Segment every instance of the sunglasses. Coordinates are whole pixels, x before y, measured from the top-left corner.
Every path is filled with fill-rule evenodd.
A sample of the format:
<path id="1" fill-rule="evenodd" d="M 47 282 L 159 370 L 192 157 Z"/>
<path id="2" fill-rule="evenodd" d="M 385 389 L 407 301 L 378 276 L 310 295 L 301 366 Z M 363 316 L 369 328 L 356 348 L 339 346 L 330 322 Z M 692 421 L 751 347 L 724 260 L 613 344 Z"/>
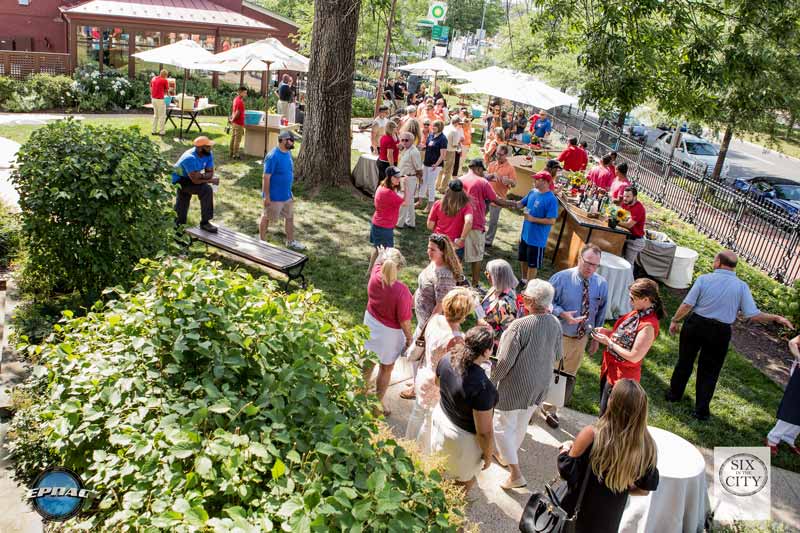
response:
<path id="1" fill-rule="evenodd" d="M 435 242 L 437 244 L 441 244 L 443 245 L 448 239 L 447 235 L 436 233 L 434 233 L 429 236 L 429 241 Z"/>

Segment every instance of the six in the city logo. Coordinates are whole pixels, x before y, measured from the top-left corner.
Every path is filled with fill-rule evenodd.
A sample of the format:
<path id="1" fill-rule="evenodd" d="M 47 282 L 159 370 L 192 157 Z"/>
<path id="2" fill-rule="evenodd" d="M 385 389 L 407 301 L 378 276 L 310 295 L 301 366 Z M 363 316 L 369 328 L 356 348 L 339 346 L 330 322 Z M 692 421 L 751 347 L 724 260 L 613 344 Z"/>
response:
<path id="1" fill-rule="evenodd" d="M 31 501 L 34 509 L 47 521 L 65 521 L 77 515 L 83 506 L 84 500 L 96 497 L 96 492 L 85 488 L 81 477 L 71 470 L 61 467 L 51 467 L 42 472 L 34 481 L 28 493 L 28 497 Z"/>
<path id="2" fill-rule="evenodd" d="M 721 486 L 730 494 L 743 497 L 755 495 L 767 486 L 769 475 L 769 470 L 766 464 L 759 458 L 749 453 L 738 453 L 726 459 L 719 468 L 718 479 Z"/>

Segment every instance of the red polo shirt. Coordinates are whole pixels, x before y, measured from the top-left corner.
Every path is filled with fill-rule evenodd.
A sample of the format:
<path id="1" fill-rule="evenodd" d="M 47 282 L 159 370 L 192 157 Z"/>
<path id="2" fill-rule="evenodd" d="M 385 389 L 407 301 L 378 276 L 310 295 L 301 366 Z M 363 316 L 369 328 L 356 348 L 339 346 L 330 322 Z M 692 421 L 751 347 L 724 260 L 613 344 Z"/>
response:
<path id="1" fill-rule="evenodd" d="M 563 168 L 568 171 L 577 171 L 584 170 L 588 163 L 587 155 L 579 146 L 570 145 L 558 156 L 558 160 L 563 163 Z"/>
<path id="2" fill-rule="evenodd" d="M 150 82 L 150 86 L 151 98 L 158 99 L 163 99 L 165 95 L 168 90 L 168 80 L 159 76 L 154 76 Z"/>
<path id="3" fill-rule="evenodd" d="M 232 121 L 235 124 L 243 126 L 245 123 L 245 106 L 243 98 L 241 96 L 237 95 L 234 100 L 232 106 L 232 114 L 238 111 L 239 113 L 237 117 Z"/>
<path id="4" fill-rule="evenodd" d="M 635 223 L 635 224 L 630 230 L 634 237 L 643 237 L 645 233 L 646 213 L 644 205 L 637 200 L 632 204 L 630 205 L 622 203 L 622 207 L 630 212 L 631 218 Z"/>

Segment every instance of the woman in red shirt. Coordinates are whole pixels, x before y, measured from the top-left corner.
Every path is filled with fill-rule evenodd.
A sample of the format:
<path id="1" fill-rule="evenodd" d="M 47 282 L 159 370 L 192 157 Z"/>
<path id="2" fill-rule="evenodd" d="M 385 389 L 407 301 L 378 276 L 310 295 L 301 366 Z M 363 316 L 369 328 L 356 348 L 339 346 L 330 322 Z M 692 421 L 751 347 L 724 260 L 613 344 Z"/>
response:
<path id="1" fill-rule="evenodd" d="M 627 178 L 628 167 L 627 163 L 622 163 L 615 169 L 616 176 L 614 181 L 611 186 L 609 193 L 610 196 L 613 201 L 618 204 L 622 202 L 623 193 L 627 187 L 631 186 L 631 182 Z"/>
<path id="2" fill-rule="evenodd" d="M 592 333 L 592 337 L 605 347 L 601 368 L 601 382 L 600 417 L 605 412 L 610 394 L 615 383 L 622 379 L 631 379 L 640 382 L 642 362 L 659 333 L 659 319 L 664 317 L 664 310 L 657 283 L 649 279 L 642 278 L 635 281 L 629 289 L 633 310 L 616 321 L 612 330 L 605 328 L 597 328 Z"/>
<path id="3" fill-rule="evenodd" d="M 455 179 L 448 184 L 448 188 L 442 199 L 435 202 L 428 217 L 427 226 L 430 231 L 448 236 L 453 243 L 457 256 L 463 260 L 465 238 L 472 228 L 473 220 L 473 211 L 471 199 L 464 191 L 462 181 Z"/>
<path id="4" fill-rule="evenodd" d="M 397 125 L 393 120 L 389 120 L 386 125 L 384 134 L 379 141 L 379 156 L 377 162 L 379 181 L 383 181 L 386 176 L 385 172 L 388 167 L 397 165 L 398 159 L 398 149 L 399 139 L 396 133 Z"/>
<path id="5" fill-rule="evenodd" d="M 378 247 L 394 248 L 393 233 L 399 218 L 399 211 L 405 200 L 400 191 L 403 178 L 400 175 L 400 171 L 397 167 L 391 166 L 385 170 L 385 177 L 376 190 L 374 196 L 375 211 L 371 221 L 370 242 L 374 247 L 370 261 L 369 273 L 371 271 L 378 253 Z M 408 191 L 409 187 L 404 189 Z"/>

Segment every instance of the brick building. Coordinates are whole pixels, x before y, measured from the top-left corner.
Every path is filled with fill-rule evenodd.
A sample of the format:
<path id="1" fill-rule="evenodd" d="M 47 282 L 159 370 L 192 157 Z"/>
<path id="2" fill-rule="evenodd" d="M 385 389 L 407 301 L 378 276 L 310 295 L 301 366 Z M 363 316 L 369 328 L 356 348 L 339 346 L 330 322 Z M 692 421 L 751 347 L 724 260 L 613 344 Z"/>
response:
<path id="1" fill-rule="evenodd" d="M 290 36 L 298 30 L 296 24 L 247 0 L 0 0 L 0 50 L 69 54 L 70 67 L 91 63 L 127 70 L 132 77 L 138 69 L 154 67 L 130 56 L 135 53 L 184 39 L 193 39 L 212 52 L 218 52 L 267 37 L 275 37 L 288 46 L 297 49 Z"/>

